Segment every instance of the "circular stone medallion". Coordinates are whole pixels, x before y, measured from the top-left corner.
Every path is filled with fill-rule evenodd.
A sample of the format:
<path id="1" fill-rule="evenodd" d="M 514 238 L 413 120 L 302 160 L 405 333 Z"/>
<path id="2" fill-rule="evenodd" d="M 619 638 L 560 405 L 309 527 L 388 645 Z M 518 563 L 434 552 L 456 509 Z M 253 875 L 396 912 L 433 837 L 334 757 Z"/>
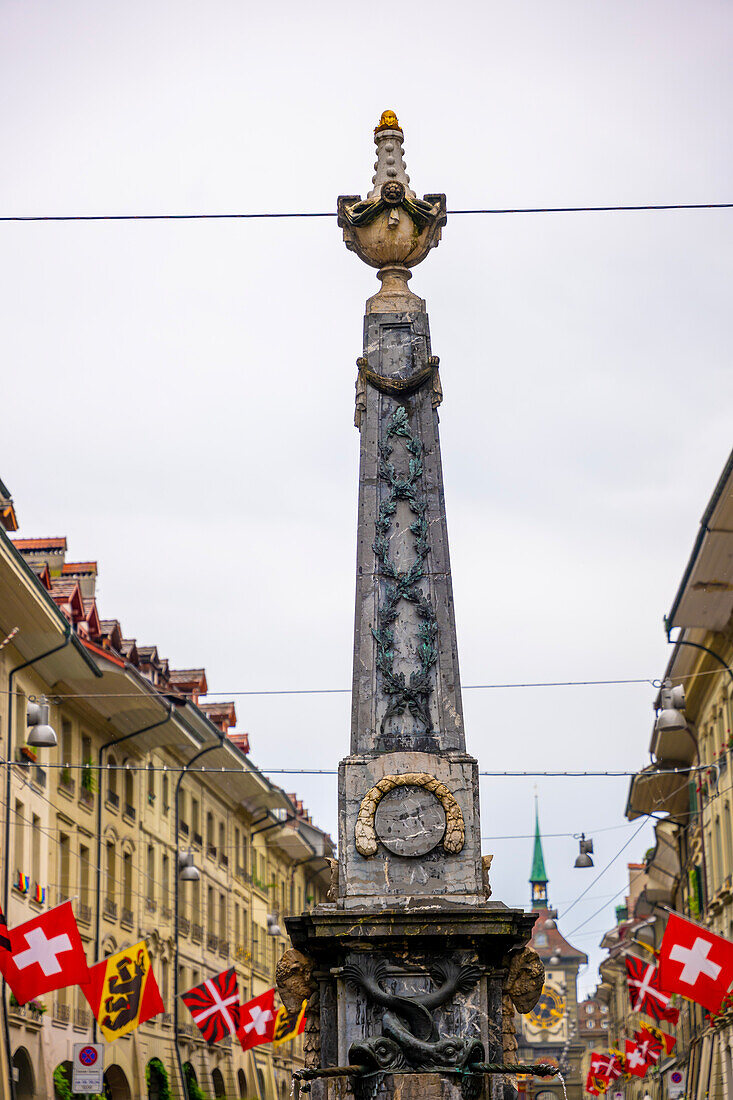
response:
<path id="1" fill-rule="evenodd" d="M 375 816 L 375 830 L 378 838 L 387 849 L 398 856 L 417 857 L 425 855 L 434 849 L 443 838 L 446 827 L 445 812 L 440 802 L 432 793 L 416 786 L 406 786 L 396 788 L 384 795 L 378 805 Z"/>

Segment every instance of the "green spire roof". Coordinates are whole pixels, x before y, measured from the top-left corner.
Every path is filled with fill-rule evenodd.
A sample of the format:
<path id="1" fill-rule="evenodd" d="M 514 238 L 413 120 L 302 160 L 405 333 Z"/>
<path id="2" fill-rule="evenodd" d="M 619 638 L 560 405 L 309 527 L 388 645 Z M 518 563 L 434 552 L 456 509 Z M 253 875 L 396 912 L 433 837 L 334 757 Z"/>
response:
<path id="1" fill-rule="evenodd" d="M 534 884 L 537 883 L 547 884 L 548 878 L 545 867 L 542 846 L 539 823 L 537 799 L 535 796 L 536 823 L 533 858 L 530 879 L 530 883 Z"/>

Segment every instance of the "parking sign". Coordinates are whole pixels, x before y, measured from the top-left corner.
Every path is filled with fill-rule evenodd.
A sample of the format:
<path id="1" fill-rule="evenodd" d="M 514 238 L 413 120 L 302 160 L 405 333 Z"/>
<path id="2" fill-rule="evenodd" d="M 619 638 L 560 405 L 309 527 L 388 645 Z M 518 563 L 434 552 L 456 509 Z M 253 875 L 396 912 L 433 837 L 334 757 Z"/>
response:
<path id="1" fill-rule="evenodd" d="M 73 1050 L 72 1093 L 98 1093 L 102 1091 L 103 1087 L 104 1057 L 104 1045 L 100 1044 L 83 1043 L 74 1045 Z"/>

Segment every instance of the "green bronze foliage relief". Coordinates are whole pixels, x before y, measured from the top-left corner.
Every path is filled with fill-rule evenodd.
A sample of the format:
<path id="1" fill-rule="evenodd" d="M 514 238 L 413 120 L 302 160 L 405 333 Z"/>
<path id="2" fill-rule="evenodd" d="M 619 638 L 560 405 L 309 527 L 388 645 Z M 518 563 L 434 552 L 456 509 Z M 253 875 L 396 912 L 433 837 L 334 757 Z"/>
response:
<path id="1" fill-rule="evenodd" d="M 377 667 L 382 677 L 383 690 L 390 700 L 380 725 L 382 735 L 389 719 L 407 711 L 424 725 L 426 733 L 433 733 L 429 702 L 432 689 L 432 670 L 437 661 L 437 621 L 432 605 L 420 586 L 423 576 L 423 567 L 430 550 L 428 539 L 427 504 L 419 490 L 423 471 L 423 443 L 412 434 L 406 407 L 399 405 L 388 421 L 387 428 L 379 444 L 379 478 L 389 488 L 379 506 L 373 548 L 387 583 L 379 606 L 378 628 L 371 630 L 377 645 Z M 418 667 L 406 678 L 404 673 L 395 670 L 395 636 L 393 626 L 399 616 L 399 604 L 404 600 L 414 605 L 419 621 L 417 632 Z M 410 524 L 415 558 L 405 571 L 398 570 L 390 555 L 390 532 L 399 501 L 405 501 L 416 519 Z M 392 441 L 398 442 L 409 455 L 406 474 L 400 474 L 391 460 L 394 450 Z"/>

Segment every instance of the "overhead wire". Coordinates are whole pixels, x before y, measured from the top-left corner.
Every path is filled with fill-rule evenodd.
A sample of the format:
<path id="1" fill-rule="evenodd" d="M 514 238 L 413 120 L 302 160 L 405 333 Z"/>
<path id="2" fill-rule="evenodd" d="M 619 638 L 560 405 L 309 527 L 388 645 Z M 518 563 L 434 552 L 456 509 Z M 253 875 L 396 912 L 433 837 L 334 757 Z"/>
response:
<path id="1" fill-rule="evenodd" d="M 97 771 L 110 771 L 143 773 L 158 772 L 174 775 L 188 770 L 185 766 L 140 764 L 134 765 L 125 763 L 112 765 L 108 764 L 51 762 L 10 761 L 2 760 L 0 766 L 24 769 L 34 765 L 43 769 L 61 770 L 66 769 L 86 772 Z M 513 770 L 478 771 L 479 777 L 502 778 L 628 778 L 639 774 L 639 768 L 619 770 Z M 273 768 L 259 765 L 257 771 L 266 775 L 295 775 L 338 776 L 337 769 Z M 662 768 L 655 770 L 655 775 L 687 775 L 709 770 L 711 765 L 690 765 L 666 769 Z M 212 767 L 202 766 L 190 774 L 212 775 L 247 774 L 242 767 Z"/>
<path id="2" fill-rule="evenodd" d="M 310 219 L 337 218 L 337 211 L 271 211 L 267 212 L 126 214 L 56 215 L 0 215 L 0 222 L 38 222 L 163 221 L 297 219 Z M 631 212 L 733 209 L 733 203 L 664 203 L 660 204 L 630 204 L 542 207 L 503 207 L 448 210 L 447 215 L 509 215 L 534 214 Z"/>
<path id="3" fill-rule="evenodd" d="M 645 684 L 657 689 L 663 684 L 659 678 L 647 677 L 574 680 L 498 682 L 467 684 L 461 686 L 461 691 L 478 690 L 521 690 L 578 687 L 593 687 L 639 685 Z M 202 702 L 205 706 L 211 697 L 225 696 L 232 697 L 344 694 L 352 694 L 352 687 L 336 688 L 312 688 L 208 690 Z M 79 699 L 105 699 L 130 698 L 130 692 L 85 692 L 62 693 L 50 691 L 46 693 L 49 702 Z M 151 698 L 157 698 L 157 694 L 175 696 L 187 701 L 198 701 L 199 695 L 192 692 L 177 691 L 162 684 L 151 693 Z M 674 676 L 676 681 L 683 681 L 721 674 L 718 668 Z M 0 695 L 27 696 L 22 689 L 0 689 Z"/>

